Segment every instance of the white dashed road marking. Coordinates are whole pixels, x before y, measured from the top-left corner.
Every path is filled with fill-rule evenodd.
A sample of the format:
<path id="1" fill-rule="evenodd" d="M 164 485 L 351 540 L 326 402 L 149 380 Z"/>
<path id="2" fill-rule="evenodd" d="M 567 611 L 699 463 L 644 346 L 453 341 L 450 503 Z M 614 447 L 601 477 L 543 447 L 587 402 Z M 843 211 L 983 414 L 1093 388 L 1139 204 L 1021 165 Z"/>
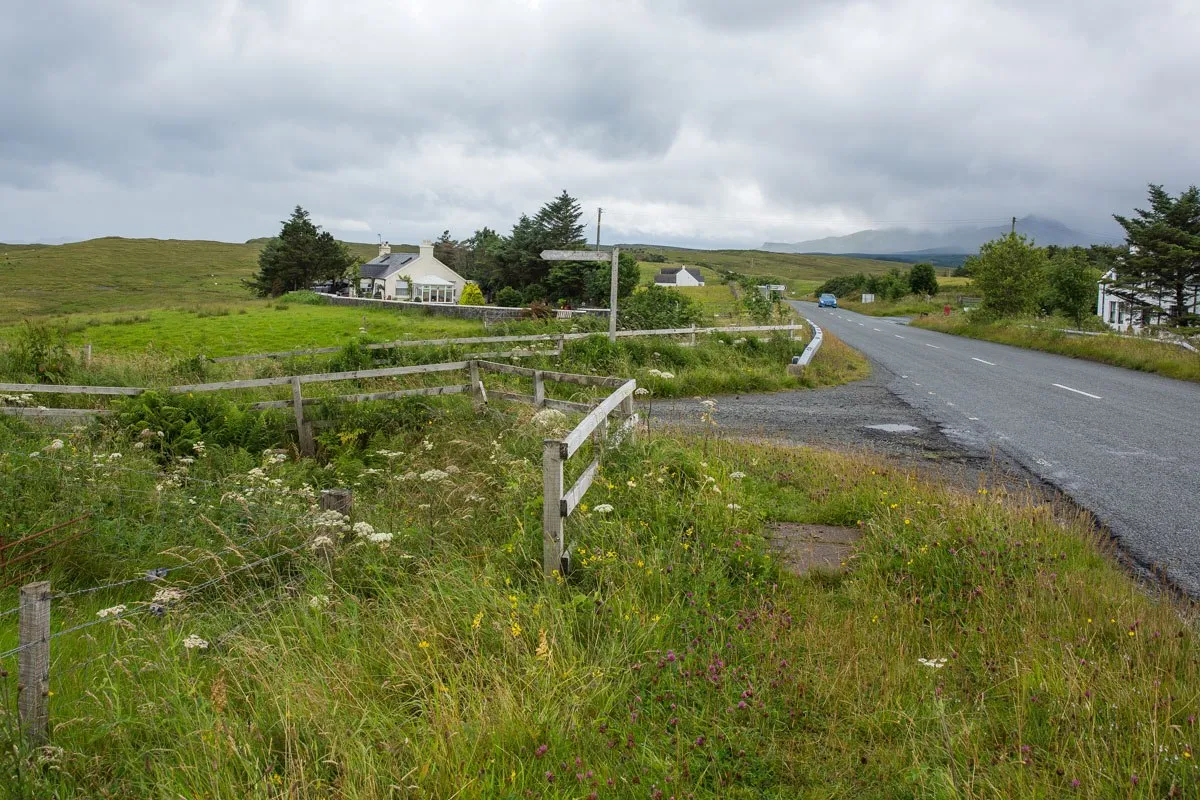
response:
<path id="1" fill-rule="evenodd" d="M 976 357 L 972 357 L 972 360 L 991 366 L 995 366 L 996 364 Z"/>
<path id="2" fill-rule="evenodd" d="M 1102 399 L 1100 396 L 1076 389 L 1056 383 L 1052 386 L 1095 399 Z"/>
<path id="3" fill-rule="evenodd" d="M 943 349 L 939 346 L 927 343 L 924 345 L 935 349 Z"/>
<path id="4" fill-rule="evenodd" d="M 972 421 L 977 421 L 980 419 L 977 417 L 969 416 L 968 419 Z"/>
<path id="5" fill-rule="evenodd" d="M 897 334 L 894 334 L 894 337 L 903 339 L 907 337 Z"/>
<path id="6" fill-rule="evenodd" d="M 873 328 L 873 331 L 877 332 L 881 332 L 881 330 L 877 328 Z"/>

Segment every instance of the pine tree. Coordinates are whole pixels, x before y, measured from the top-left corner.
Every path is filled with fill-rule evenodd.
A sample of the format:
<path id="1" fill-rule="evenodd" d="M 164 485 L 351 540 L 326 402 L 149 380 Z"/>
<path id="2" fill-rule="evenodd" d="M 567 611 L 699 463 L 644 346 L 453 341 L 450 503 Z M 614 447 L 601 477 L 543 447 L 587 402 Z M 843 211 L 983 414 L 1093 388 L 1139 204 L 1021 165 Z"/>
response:
<path id="1" fill-rule="evenodd" d="M 1136 209 L 1137 219 L 1114 215 L 1114 219 L 1125 229 L 1130 254 L 1116 265 L 1117 279 L 1121 285 L 1170 298 L 1169 315 L 1177 322 L 1183 321 L 1191 312 L 1189 303 L 1200 289 L 1200 191 L 1193 185 L 1175 199 L 1159 185 L 1150 184 L 1149 189 L 1150 210 Z"/>
<path id="2" fill-rule="evenodd" d="M 585 227 L 582 221 L 582 209 L 578 201 L 564 190 L 558 197 L 543 206 L 535 219 L 537 226 L 543 231 L 546 247 L 552 249 L 570 249 L 585 246 L 587 242 L 584 233 Z"/>
<path id="3" fill-rule="evenodd" d="M 283 222 L 280 234 L 266 243 L 259 255 L 259 272 L 254 279 L 244 283 L 260 296 L 277 296 L 290 291 L 308 288 L 317 282 L 344 280 L 357 265 L 357 261 L 343 244 L 311 221 L 308 212 L 297 205 L 290 218 Z"/>

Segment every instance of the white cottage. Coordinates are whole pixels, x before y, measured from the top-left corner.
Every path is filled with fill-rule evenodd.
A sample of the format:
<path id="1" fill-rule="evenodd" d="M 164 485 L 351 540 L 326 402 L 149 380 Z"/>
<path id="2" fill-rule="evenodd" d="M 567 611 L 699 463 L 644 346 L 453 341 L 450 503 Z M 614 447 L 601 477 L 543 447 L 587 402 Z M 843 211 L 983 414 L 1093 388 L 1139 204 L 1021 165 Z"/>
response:
<path id="1" fill-rule="evenodd" d="M 1098 281 L 1097 315 L 1112 329 L 1138 331 L 1147 326 L 1164 324 L 1168 320 L 1175 305 L 1175 297 L 1134 287 L 1122 287 L 1117 285 L 1116 270 L 1110 270 Z M 1200 292 L 1193 290 L 1185 298 L 1186 311 L 1193 314 L 1200 313 Z"/>
<path id="2" fill-rule="evenodd" d="M 654 279 L 655 285 L 681 287 L 688 286 L 693 287 L 706 285 L 699 269 L 692 267 L 668 267 L 660 270 Z"/>
<path id="3" fill-rule="evenodd" d="M 361 296 L 397 300 L 419 300 L 423 302 L 452 304 L 458 302 L 466 282 L 460 275 L 434 257 L 432 242 L 425 241 L 420 244 L 419 253 L 392 253 L 389 244 L 385 242 L 380 247 L 379 255 L 361 266 L 359 292 Z"/>

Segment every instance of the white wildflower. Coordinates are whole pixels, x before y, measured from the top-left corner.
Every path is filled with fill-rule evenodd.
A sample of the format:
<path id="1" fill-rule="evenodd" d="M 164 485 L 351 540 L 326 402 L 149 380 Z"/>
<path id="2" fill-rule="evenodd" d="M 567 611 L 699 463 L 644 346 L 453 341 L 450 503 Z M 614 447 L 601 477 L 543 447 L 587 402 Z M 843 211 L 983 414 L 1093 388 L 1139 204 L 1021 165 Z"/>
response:
<path id="1" fill-rule="evenodd" d="M 431 508 L 430 504 L 426 503 L 423 503 L 418 505 L 418 509 L 421 510 L 427 510 Z"/>
<path id="2" fill-rule="evenodd" d="M 444 470 L 447 474 L 452 475 L 457 474 L 461 472 L 460 468 L 454 465 L 447 465 Z"/>
<path id="3" fill-rule="evenodd" d="M 108 455 L 108 460 L 117 460 L 121 458 L 122 454 L 118 452 L 115 452 Z"/>
<path id="4" fill-rule="evenodd" d="M 195 634 L 190 634 L 183 642 L 183 647 L 187 649 L 207 649 L 210 643 Z"/>
<path id="5" fill-rule="evenodd" d="M 532 418 L 533 424 L 544 430 L 552 430 L 561 428 L 566 426 L 567 422 L 567 416 L 560 410 L 547 408 L 539 411 Z"/>
<path id="6" fill-rule="evenodd" d="M 144 442 L 139 441 L 133 444 L 133 449 L 138 450 L 142 450 L 145 446 Z"/>
<path id="7" fill-rule="evenodd" d="M 428 438 L 424 438 L 422 442 L 422 446 L 427 452 L 433 449 L 434 445 L 430 442 Z"/>
<path id="8" fill-rule="evenodd" d="M 736 503 L 731 503 L 726 505 L 727 509 L 734 511 L 741 510 L 742 507 Z"/>
<path id="9" fill-rule="evenodd" d="M 178 589 L 172 588 L 162 588 L 156 592 L 151 602 L 158 605 L 163 605 L 180 601 L 184 596 L 184 592 Z"/>
<path id="10" fill-rule="evenodd" d="M 705 400 L 701 401 L 701 405 L 705 406 L 708 410 L 714 410 L 717 406 L 717 401 L 710 399 Z"/>
<path id="11" fill-rule="evenodd" d="M 311 609 L 318 610 L 329 605 L 330 601 L 327 595 L 320 594 L 310 597 L 308 604 Z"/>
<path id="12" fill-rule="evenodd" d="M 373 532 L 367 536 L 368 541 L 381 544 L 391 542 L 393 538 L 393 534 L 389 532 Z"/>
<path id="13" fill-rule="evenodd" d="M 606 514 L 610 513 L 614 511 L 614 507 L 610 504 L 606 503 L 602 503 L 595 506 L 593 509 L 596 513 L 601 514 Z"/>
<path id="14" fill-rule="evenodd" d="M 358 522 L 353 525 L 353 531 L 355 535 L 362 537 L 370 537 L 375 531 L 373 526 L 366 522 Z"/>
<path id="15" fill-rule="evenodd" d="M 734 480 L 740 480 L 745 478 L 746 474 L 740 471 L 736 471 L 730 474 L 730 478 Z"/>
<path id="16" fill-rule="evenodd" d="M 326 535 L 319 535 L 312 540 L 310 544 L 310 549 L 316 551 L 328 547 L 333 547 L 334 543 L 333 539 Z"/>
<path id="17" fill-rule="evenodd" d="M 177 461 L 181 464 L 187 466 L 192 464 L 195 462 L 195 458 L 186 456 L 178 457 Z"/>
<path id="18" fill-rule="evenodd" d="M 420 476 L 414 471 L 409 471 L 399 476 L 398 475 L 397 480 L 404 481 L 409 481 L 414 480 Z"/>
<path id="19" fill-rule="evenodd" d="M 931 658 L 933 659 L 918 658 L 918 662 L 924 666 L 935 669 L 943 668 L 947 662 L 947 658 L 941 657 L 943 658 Z"/>
<path id="20" fill-rule="evenodd" d="M 193 451 L 199 456 L 205 455 L 206 451 L 206 446 L 205 442 L 201 441 L 197 441 L 193 446 Z"/>
<path id="21" fill-rule="evenodd" d="M 101 618 L 105 618 L 111 616 L 119 616 L 126 611 L 126 606 L 122 604 L 123 605 L 118 605 L 98 611 L 97 616 Z"/>
<path id="22" fill-rule="evenodd" d="M 55 439 L 43 450 L 48 451 L 54 451 L 62 449 L 65 445 L 61 439 Z"/>
<path id="23" fill-rule="evenodd" d="M 672 379 L 676 376 L 674 374 L 668 371 L 664 371 L 659 374 L 660 378 L 668 380 Z"/>
<path id="24" fill-rule="evenodd" d="M 445 472 L 439 469 L 431 469 L 421 474 L 421 480 L 431 483 L 443 481 L 448 479 L 449 475 Z"/>
<path id="25" fill-rule="evenodd" d="M 638 387 L 634 392 L 635 396 L 645 396 L 649 394 L 649 392 L 646 388 L 642 387 Z"/>

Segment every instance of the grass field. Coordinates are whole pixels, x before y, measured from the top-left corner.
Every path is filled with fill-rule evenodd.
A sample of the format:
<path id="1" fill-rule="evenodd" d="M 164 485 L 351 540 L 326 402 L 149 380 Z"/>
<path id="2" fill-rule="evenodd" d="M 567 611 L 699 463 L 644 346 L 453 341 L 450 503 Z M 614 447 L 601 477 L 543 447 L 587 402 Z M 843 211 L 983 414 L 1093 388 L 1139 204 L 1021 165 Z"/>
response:
<path id="1" fill-rule="evenodd" d="M 1066 319 L 975 321 L 968 314 L 956 313 L 948 317 L 934 316 L 914 319 L 912 324 L 923 328 L 1074 357 L 1157 374 L 1176 379 L 1200 382 L 1200 355 L 1172 344 L 1110 336 L 1072 336 L 1054 329 L 1074 326 Z"/>
<path id="2" fill-rule="evenodd" d="M 171 357 L 202 354 L 211 357 L 341 345 L 361 337 L 374 341 L 485 335 L 482 322 L 406 312 L 290 303 L 283 299 L 274 301 L 252 301 L 199 307 L 189 310 L 150 310 L 138 312 L 51 318 L 47 324 L 67 331 L 69 340 L 76 345 L 91 343 L 97 353 L 132 354 L 152 350 Z M 11 338 L 21 329 L 19 325 L 0 329 L 0 340 Z"/>
<path id="3" fill-rule="evenodd" d="M 254 275 L 262 240 L 244 244 L 203 241 L 109 238 L 61 245 L 25 247 L 0 245 L 0 280 L 5 290 L 4 304 L 0 305 L 0 325 L 27 318 L 83 312 L 123 311 L 226 304 L 244 301 L 251 296 L 240 282 Z M 367 260 L 378 253 L 375 245 L 351 244 L 351 251 Z"/>
<path id="4" fill-rule="evenodd" d="M 722 269 L 749 275 L 767 275 L 782 278 L 794 290 L 802 288 L 794 283 L 800 281 L 817 283 L 835 276 L 863 272 L 868 274 L 885 272 L 898 265 L 894 263 L 837 256 L 780 254 L 754 250 L 696 250 L 648 245 L 622 245 L 642 252 L 663 254 L 671 264 L 684 264 L 714 269 Z"/>
<path id="5" fill-rule="evenodd" d="M 971 279 L 964 277 L 938 277 L 939 293 L 929 300 L 913 295 L 895 300 L 880 300 L 865 304 L 859 302 L 861 295 L 857 294 L 838 299 L 839 305 L 855 312 L 873 316 L 918 316 L 924 314 L 941 314 L 946 304 L 955 309 L 960 308 L 958 297 L 971 294 Z"/>
<path id="6" fill-rule="evenodd" d="M 167 578 L 54 601 L 54 631 L 96 623 L 52 641 L 50 747 L 30 752 L 13 737 L 16 672 L 9 658 L 0 677 L 0 793 L 7 797 L 469 798 L 1116 797 L 1196 797 L 1200 651 L 1191 613 L 1134 585 L 1110 558 L 1086 517 L 982 482 L 974 490 L 951 490 L 872 457 L 724 441 L 719 404 L 706 437 L 656 435 L 610 453 L 584 504 L 567 524 L 577 569 L 565 580 L 541 578 L 541 429 L 523 406 L 476 415 L 461 397 L 390 412 L 357 406 L 325 435 L 317 462 L 213 443 L 183 460 L 155 458 L 133 420 L 122 429 L 94 426 L 59 438 L 0 417 L 0 519 L 6 539 L 91 511 L 83 539 L 65 542 L 38 573 L 63 593 L 180 564 Z M 845 525 L 862 532 L 843 572 L 794 577 L 781 568 L 765 537 L 774 522 Z M 338 485 L 355 487 L 354 522 L 372 526 L 340 535 L 309 510 L 314 490 Z M 16 623 L 0 618 L 0 649 L 14 646 Z M 152 597 L 181 593 L 158 614 L 148 613 Z M 0 596 L 4 610 L 16 600 L 11 588 Z"/>

